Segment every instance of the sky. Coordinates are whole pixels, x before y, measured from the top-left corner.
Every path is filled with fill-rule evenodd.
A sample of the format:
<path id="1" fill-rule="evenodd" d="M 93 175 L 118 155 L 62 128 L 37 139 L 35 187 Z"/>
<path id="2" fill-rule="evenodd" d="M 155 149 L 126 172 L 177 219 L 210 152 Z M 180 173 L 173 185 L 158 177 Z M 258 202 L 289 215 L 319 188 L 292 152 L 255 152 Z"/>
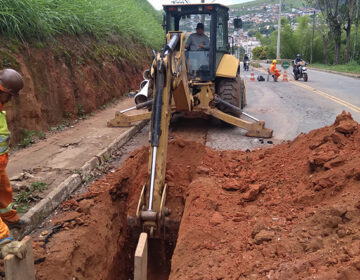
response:
<path id="1" fill-rule="evenodd" d="M 148 0 L 154 7 L 156 9 L 162 9 L 162 5 L 165 4 L 171 4 L 171 0 Z M 251 1 L 249 0 L 217 0 L 213 2 L 215 3 L 220 3 L 224 5 L 228 5 L 241 3 Z M 195 3 L 199 3 L 202 1 L 196 0 L 191 0 L 188 2 Z M 208 0 L 204 2 L 210 3 L 213 1 L 211 1 Z"/>

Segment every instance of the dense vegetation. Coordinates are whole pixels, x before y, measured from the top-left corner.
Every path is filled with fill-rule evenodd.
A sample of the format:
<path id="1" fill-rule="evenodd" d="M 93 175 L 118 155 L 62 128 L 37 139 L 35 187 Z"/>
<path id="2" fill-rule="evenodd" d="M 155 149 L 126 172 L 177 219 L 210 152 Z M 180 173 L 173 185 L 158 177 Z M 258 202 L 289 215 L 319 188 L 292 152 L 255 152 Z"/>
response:
<path id="1" fill-rule="evenodd" d="M 75 35 L 89 34 L 101 39 L 111 35 L 120 35 L 126 39 L 135 39 L 141 43 L 153 47 L 159 47 L 163 39 L 163 31 L 161 27 L 161 15 L 145 0 L 38 0 L 0 0 L 0 35 L 6 36 L 12 38 L 17 38 L 24 41 L 34 40 L 42 40 L 66 34 Z"/>
<path id="2" fill-rule="evenodd" d="M 282 58 L 294 58 L 298 52 L 301 54 L 305 60 L 310 61 L 311 55 L 312 27 L 312 19 L 308 16 L 307 16 L 297 18 L 296 29 L 292 28 L 291 23 L 285 18 L 282 19 L 281 34 L 281 45 L 280 54 Z M 330 34 L 326 23 L 323 19 L 321 15 L 318 15 L 315 21 L 314 46 L 313 51 L 313 62 L 328 64 L 334 64 L 335 54 L 335 42 L 329 39 Z M 257 37 L 262 42 L 262 47 L 255 48 L 253 52 L 254 56 L 259 59 L 268 58 L 276 58 L 277 29 L 267 37 L 257 33 Z M 345 32 L 342 35 L 341 42 L 340 61 L 346 64 L 346 48 L 345 48 L 347 40 Z M 355 51 L 351 47 L 351 56 L 353 61 L 360 62 L 359 48 L 360 42 L 360 38 L 358 37 Z M 350 38 L 350 45 L 354 48 L 355 30 L 353 27 Z"/>

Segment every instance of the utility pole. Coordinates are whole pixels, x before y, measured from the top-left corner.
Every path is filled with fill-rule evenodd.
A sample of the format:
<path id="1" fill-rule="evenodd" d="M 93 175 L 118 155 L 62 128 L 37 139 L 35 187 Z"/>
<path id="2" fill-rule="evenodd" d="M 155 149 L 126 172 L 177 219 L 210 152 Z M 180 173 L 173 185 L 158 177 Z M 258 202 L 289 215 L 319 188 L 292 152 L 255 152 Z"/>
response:
<path id="1" fill-rule="evenodd" d="M 280 59 L 280 40 L 281 24 L 281 12 L 282 0 L 280 0 L 279 8 L 278 25 L 278 29 L 277 46 L 277 51 L 276 58 L 279 59 Z"/>
<path id="2" fill-rule="evenodd" d="M 201 17 L 201 21 L 204 25 L 205 21 L 205 17 L 204 13 Z M 201 3 L 205 3 L 205 0 L 201 0 Z"/>
<path id="3" fill-rule="evenodd" d="M 310 63 L 311 64 L 313 60 L 313 52 L 314 42 L 314 38 L 315 22 L 315 11 L 314 9 L 313 15 L 313 19 L 312 34 L 311 50 Z"/>

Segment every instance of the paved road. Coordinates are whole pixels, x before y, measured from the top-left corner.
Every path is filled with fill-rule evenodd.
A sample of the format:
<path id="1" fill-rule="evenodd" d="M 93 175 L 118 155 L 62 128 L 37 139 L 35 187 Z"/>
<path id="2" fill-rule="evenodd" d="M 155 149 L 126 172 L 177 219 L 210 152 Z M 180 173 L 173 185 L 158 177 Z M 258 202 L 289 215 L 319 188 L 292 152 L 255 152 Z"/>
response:
<path id="1" fill-rule="evenodd" d="M 290 82 L 265 82 L 250 82 L 250 72 L 243 72 L 242 77 L 247 81 L 247 90 L 248 106 L 244 109 L 247 112 L 266 122 L 266 126 L 274 130 L 274 138 L 271 140 L 276 143 L 286 140 L 291 140 L 301 133 L 332 124 L 337 116 L 344 110 L 350 112 L 355 120 L 360 122 L 360 79 L 351 78 L 319 71 L 309 70 L 309 81 L 306 83 L 302 81 L 295 81 L 290 77 Z M 207 145 L 217 149 L 236 149 L 253 148 L 264 145 L 260 143 L 258 139 L 246 138 L 242 136 L 244 133 L 240 128 L 232 129 L 230 134 L 228 130 L 219 128 L 210 128 L 207 137 Z M 260 74 L 266 78 L 266 75 L 258 71 L 255 71 L 255 78 Z"/>

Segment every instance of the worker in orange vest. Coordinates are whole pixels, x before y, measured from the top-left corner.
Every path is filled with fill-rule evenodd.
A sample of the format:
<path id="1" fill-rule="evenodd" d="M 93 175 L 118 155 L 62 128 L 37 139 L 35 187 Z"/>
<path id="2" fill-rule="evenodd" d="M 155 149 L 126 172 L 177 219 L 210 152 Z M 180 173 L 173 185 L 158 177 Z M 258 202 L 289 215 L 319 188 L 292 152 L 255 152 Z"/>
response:
<path id="1" fill-rule="evenodd" d="M 13 253 L 20 257 L 23 257 L 23 250 L 19 241 L 14 241 L 10 236 L 10 232 L 7 224 L 16 224 L 19 220 L 16 210 L 12 209 L 12 189 L 10 185 L 9 179 L 5 170 L 8 162 L 8 155 L 10 140 L 10 132 L 7 127 L 6 112 L 4 109 L 4 105 L 11 100 L 12 97 L 17 94 L 23 87 L 23 80 L 20 74 L 16 71 L 12 69 L 0 70 L 0 256 L 5 257 L 8 253 Z"/>
<path id="2" fill-rule="evenodd" d="M 273 60 L 272 65 L 270 68 L 270 72 L 273 77 L 274 77 L 274 81 L 277 82 L 278 79 L 280 75 L 281 75 L 279 70 L 277 68 L 276 70 L 277 61 L 275 60 Z"/>

